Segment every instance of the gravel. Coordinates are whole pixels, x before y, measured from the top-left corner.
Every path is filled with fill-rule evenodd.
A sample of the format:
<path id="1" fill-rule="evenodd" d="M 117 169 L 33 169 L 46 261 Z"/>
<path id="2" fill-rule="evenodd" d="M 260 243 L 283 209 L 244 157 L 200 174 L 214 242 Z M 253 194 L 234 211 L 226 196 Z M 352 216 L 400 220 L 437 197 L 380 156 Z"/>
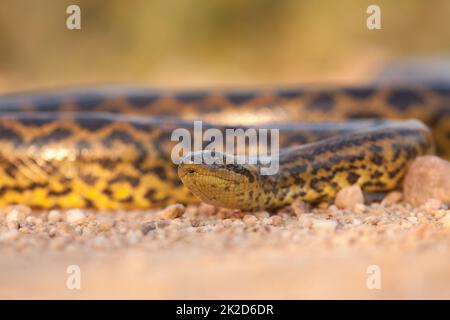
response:
<path id="1" fill-rule="evenodd" d="M 178 205 L 163 209 L 108 212 L 75 209 L 68 210 L 35 211 L 23 206 L 8 207 L 0 210 L 0 253 L 3 259 L 0 263 L 0 297 L 25 297 L 72 297 L 62 288 L 49 286 L 59 278 L 58 274 L 63 274 L 61 263 L 82 263 L 92 276 L 90 287 L 79 298 L 197 298 L 201 297 L 232 298 L 282 298 L 321 297 L 344 298 L 348 297 L 371 298 L 358 281 L 365 277 L 365 264 L 378 263 L 389 266 L 388 274 L 407 291 L 386 291 L 378 297 L 420 298 L 425 291 L 428 297 L 450 297 L 450 293 L 443 284 L 450 279 L 448 264 L 450 260 L 450 210 L 441 200 L 430 199 L 417 208 L 401 200 L 401 195 L 389 193 L 382 201 L 363 204 L 358 202 L 351 208 L 340 208 L 332 203 L 322 203 L 313 207 L 300 201 L 271 213 L 263 211 L 253 213 L 215 208 L 205 204 L 185 207 Z M 31 281 L 20 262 L 24 256 L 36 274 Z M 420 291 L 414 291 L 417 285 L 410 280 L 419 278 L 422 282 Z M 263 283 L 267 283 L 267 290 L 253 290 Z M 112 295 L 120 283 L 122 295 Z M 131 261 L 123 260 L 124 252 L 130 252 Z M 330 278 L 325 275 L 337 273 L 348 275 Z M 212 279 L 209 285 L 200 283 L 206 278 Z M 176 214 L 161 214 L 175 209 Z M 136 290 L 127 290 L 131 282 Z M 304 288 L 300 292 L 289 288 Z M 190 288 L 186 296 L 186 286 Z"/>

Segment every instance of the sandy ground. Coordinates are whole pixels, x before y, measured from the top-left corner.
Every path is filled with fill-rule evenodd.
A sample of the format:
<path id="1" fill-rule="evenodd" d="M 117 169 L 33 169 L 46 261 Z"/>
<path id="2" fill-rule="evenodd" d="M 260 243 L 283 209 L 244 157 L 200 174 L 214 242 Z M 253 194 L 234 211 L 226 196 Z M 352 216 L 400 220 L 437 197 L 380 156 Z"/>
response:
<path id="1" fill-rule="evenodd" d="M 352 210 L 338 209 L 335 205 L 310 208 L 302 204 L 282 209 L 276 216 L 262 211 L 253 215 L 225 210 L 216 210 L 209 206 L 189 207 L 176 218 L 158 210 L 105 214 L 79 210 L 43 212 L 30 212 L 27 208 L 16 207 L 3 210 L 0 225 L 0 298 L 67 298 L 208 299 L 224 298 L 237 299 L 268 299 L 351 298 L 375 299 L 390 298 L 429 298 L 450 299 L 450 212 L 445 205 L 432 203 L 415 209 L 406 204 L 383 201 L 365 205 L 358 205 Z M 72 265 L 79 266 L 81 289 L 73 289 L 74 282 Z"/>

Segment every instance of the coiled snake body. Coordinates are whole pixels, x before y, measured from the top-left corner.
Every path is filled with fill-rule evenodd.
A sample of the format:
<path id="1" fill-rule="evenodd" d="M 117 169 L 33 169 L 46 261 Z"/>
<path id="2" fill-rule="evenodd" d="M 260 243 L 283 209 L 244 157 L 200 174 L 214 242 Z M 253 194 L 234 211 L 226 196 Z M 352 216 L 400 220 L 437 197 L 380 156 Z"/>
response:
<path id="1" fill-rule="evenodd" d="M 450 87 L 446 85 L 422 87 L 289 88 L 276 90 L 240 91 L 191 91 L 173 92 L 117 87 L 39 92 L 0 96 L 0 207 L 17 203 L 39 208 L 93 207 L 101 209 L 145 208 L 177 203 L 196 203 L 200 199 L 219 206 L 252 210 L 278 207 L 299 200 L 313 202 L 333 198 L 337 191 L 348 185 L 359 184 L 366 191 L 386 191 L 398 187 L 408 165 L 416 156 L 433 152 L 433 139 L 425 123 L 431 128 L 438 154 L 450 159 Z M 171 161 L 171 151 L 176 142 L 171 141 L 171 133 L 177 128 L 193 129 L 192 120 L 203 120 L 204 128 L 213 127 L 223 131 L 228 127 L 257 128 L 275 127 L 280 129 L 280 146 L 286 148 L 281 151 L 279 172 L 271 176 L 260 176 L 254 165 L 210 165 L 185 162 L 178 167 Z"/>

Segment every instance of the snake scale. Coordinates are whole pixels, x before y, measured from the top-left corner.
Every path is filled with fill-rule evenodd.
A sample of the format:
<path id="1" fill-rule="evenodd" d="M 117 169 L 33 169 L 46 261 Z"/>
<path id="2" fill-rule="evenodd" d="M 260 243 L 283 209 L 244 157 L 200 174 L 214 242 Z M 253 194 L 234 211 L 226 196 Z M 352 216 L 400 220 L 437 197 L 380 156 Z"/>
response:
<path id="1" fill-rule="evenodd" d="M 398 187 L 410 162 L 419 155 L 433 152 L 435 144 L 438 155 L 450 159 L 450 85 L 426 86 L 311 87 L 249 90 L 169 91 L 130 87 L 98 87 L 8 94 L 0 97 L 0 208 L 12 204 L 23 204 L 37 208 L 65 208 L 130 209 L 163 206 L 174 203 L 198 203 L 198 198 L 217 206 L 254 210 L 278 207 L 299 200 L 314 202 L 333 198 L 339 189 L 356 183 L 367 191 L 386 191 Z M 280 168 L 277 174 L 270 176 L 259 176 L 254 165 L 210 165 L 185 162 L 177 166 L 169 158 L 175 142 L 171 141 L 171 134 L 176 127 L 192 130 L 192 120 L 203 120 L 205 127 L 217 128 L 222 131 L 230 127 L 255 128 L 275 127 L 280 129 Z"/>

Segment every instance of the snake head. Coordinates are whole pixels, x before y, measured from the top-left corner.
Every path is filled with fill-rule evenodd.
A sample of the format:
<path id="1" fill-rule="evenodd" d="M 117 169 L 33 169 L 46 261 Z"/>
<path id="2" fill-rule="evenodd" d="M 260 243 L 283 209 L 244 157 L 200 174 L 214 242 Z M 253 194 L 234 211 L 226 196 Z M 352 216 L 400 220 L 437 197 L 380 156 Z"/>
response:
<path id="1" fill-rule="evenodd" d="M 196 196 L 203 201 L 209 204 L 220 207 L 236 209 L 253 209 L 259 188 L 260 183 L 259 174 L 256 166 L 249 164 L 236 164 L 236 157 L 218 152 L 204 151 L 187 154 L 182 160 L 178 167 L 178 174 L 184 185 Z"/>

